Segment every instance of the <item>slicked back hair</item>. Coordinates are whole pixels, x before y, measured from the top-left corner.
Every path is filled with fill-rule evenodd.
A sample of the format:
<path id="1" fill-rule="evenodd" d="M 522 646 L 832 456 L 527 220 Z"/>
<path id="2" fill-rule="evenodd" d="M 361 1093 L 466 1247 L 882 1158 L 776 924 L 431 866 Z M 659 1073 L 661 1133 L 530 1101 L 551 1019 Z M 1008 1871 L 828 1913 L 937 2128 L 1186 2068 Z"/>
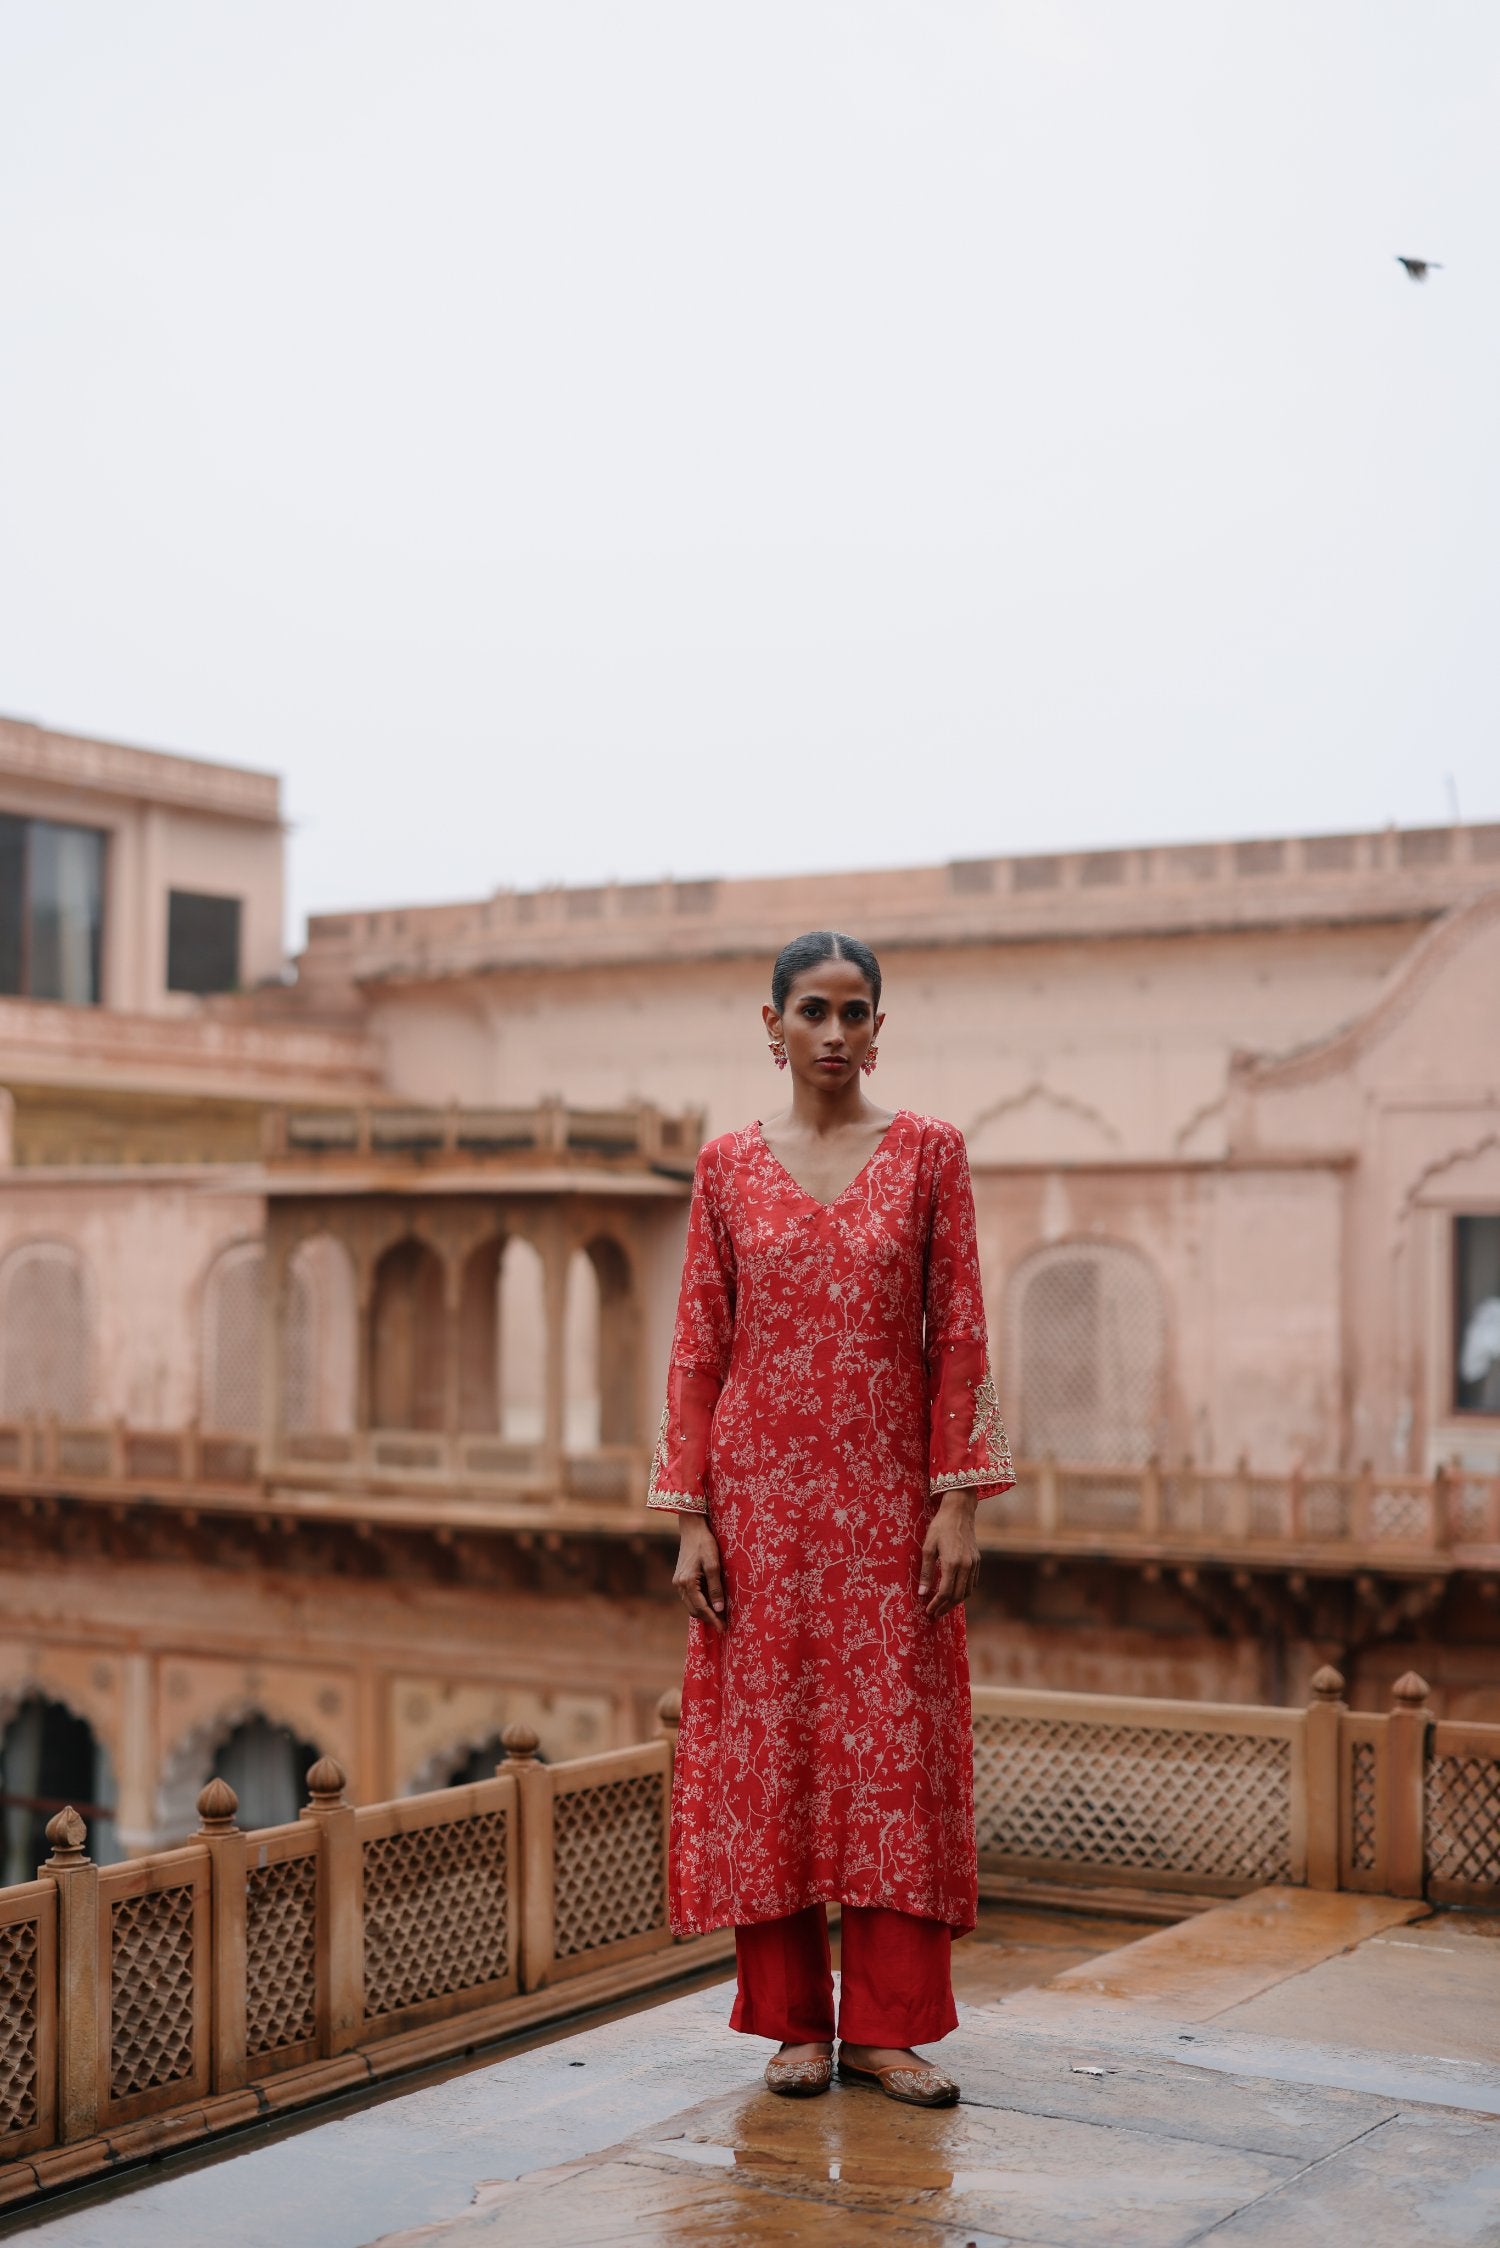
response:
<path id="1" fill-rule="evenodd" d="M 838 931 L 824 930 L 808 932 L 795 938 L 782 948 L 774 964 L 771 983 L 772 1006 L 778 1014 L 784 1010 L 793 982 L 803 973 L 829 959 L 844 959 L 857 967 L 869 985 L 874 1009 L 879 1009 L 882 981 L 878 959 L 870 947 L 858 939 Z"/>

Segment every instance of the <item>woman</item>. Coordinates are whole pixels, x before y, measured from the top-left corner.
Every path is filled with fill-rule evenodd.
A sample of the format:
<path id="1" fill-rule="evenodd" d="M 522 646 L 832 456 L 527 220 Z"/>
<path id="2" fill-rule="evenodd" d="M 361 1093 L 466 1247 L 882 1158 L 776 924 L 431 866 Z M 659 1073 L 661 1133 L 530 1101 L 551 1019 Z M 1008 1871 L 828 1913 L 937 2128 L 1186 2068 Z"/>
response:
<path id="1" fill-rule="evenodd" d="M 679 1935 L 735 1925 L 739 1985 L 732 2026 L 779 2042 L 765 2079 L 772 2091 L 804 2097 L 830 2085 L 834 2021 L 825 1904 L 843 1906 L 839 2076 L 914 2105 L 951 2106 L 959 2088 L 911 2049 L 957 2026 L 949 1975 L 950 1936 L 973 1928 L 977 1901 L 969 1689 L 962 1608 L 979 1575 L 974 1505 L 1014 1481 L 987 1359 L 971 1187 L 961 1132 L 906 1110 L 886 1114 L 864 1098 L 882 1024 L 879 962 L 864 944 L 834 932 L 798 937 L 778 957 L 764 1018 L 773 1060 L 793 1078 L 789 1111 L 708 1143 L 698 1157 L 668 1391 L 647 1501 L 680 1517 L 676 1587 L 692 1616 L 672 1802 L 671 1919 Z"/>

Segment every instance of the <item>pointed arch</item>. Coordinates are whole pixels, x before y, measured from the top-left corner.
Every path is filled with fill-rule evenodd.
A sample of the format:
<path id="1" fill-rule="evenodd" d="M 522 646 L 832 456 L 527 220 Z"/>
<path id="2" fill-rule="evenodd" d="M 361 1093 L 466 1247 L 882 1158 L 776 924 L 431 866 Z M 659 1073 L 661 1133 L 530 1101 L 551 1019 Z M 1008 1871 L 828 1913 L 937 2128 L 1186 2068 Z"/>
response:
<path id="1" fill-rule="evenodd" d="M 202 1291 L 199 1419 L 208 1431 L 252 1435 L 259 1431 L 261 1414 L 261 1336 L 265 1259 L 263 1244 L 244 1240 L 221 1250 L 211 1265 Z"/>
<path id="2" fill-rule="evenodd" d="M 446 1338 L 443 1262 L 431 1245 L 409 1233 L 386 1249 L 375 1269 L 372 1302 L 372 1420 L 377 1429 L 436 1431 L 444 1426 Z"/>
<path id="3" fill-rule="evenodd" d="M 258 1784 L 266 1769 L 266 1750 L 256 1745 L 270 1735 L 290 1745 L 296 1756 L 285 1766 L 296 1774 L 296 1798 L 285 1818 L 295 1817 L 305 1800 L 305 1774 L 323 1750 L 304 1739 L 295 1724 L 262 1697 L 240 1696 L 200 1720 L 176 1741 L 162 1762 L 157 1785 L 156 1830 L 166 1846 L 183 1840 L 197 1827 L 196 1795 L 211 1776 L 223 1776 L 242 1793 L 233 1773 L 237 1768 L 246 1784 L 236 1822 L 247 1831 L 252 1825 L 287 1823 L 281 1816 L 262 1819 L 256 1815 L 263 1809 L 284 1810 L 287 1799 L 283 1776 L 275 1781 L 275 1792 Z M 253 1744 L 243 1755 L 230 1747 L 239 1740 Z M 298 1771 L 294 1758 L 306 1757 Z"/>
<path id="4" fill-rule="evenodd" d="M 81 1424 L 89 1419 L 94 1393 L 93 1293 L 84 1260 L 72 1244 L 43 1240 L 17 1245 L 0 1264 L 0 1418 L 55 1415 L 63 1423 Z"/>
<path id="5" fill-rule="evenodd" d="M 499 1401 L 501 1438 L 510 1445 L 537 1445 L 545 1433 L 545 1385 L 546 1288 L 543 1258 L 533 1242 L 519 1233 L 506 1240 L 500 1266 L 499 1297 Z"/>
<path id="6" fill-rule="evenodd" d="M 566 1371 L 566 1447 L 572 1453 L 632 1442 L 636 1437 L 639 1327 L 632 1265 L 625 1249 L 612 1235 L 600 1233 L 573 1250 L 567 1274 Z"/>
<path id="7" fill-rule="evenodd" d="M 1090 1240 L 1061 1243 L 1035 1251 L 1013 1273 L 1007 1292 L 1008 1369 L 1017 1399 L 1018 1449 L 1027 1458 L 1051 1456 L 1077 1464 L 1142 1465 L 1164 1445 L 1166 1320 L 1162 1291 L 1154 1268 L 1138 1250 L 1123 1243 Z"/>
<path id="8" fill-rule="evenodd" d="M 356 1421 L 358 1332 L 357 1292 L 353 1261 L 346 1246 L 324 1229 L 299 1241 L 289 1261 L 282 1363 L 283 1424 L 288 1434 L 325 1433 L 348 1434 Z"/>
<path id="9" fill-rule="evenodd" d="M 30 1689 L 13 1703 L 0 1730 L 0 1884 L 33 1880 L 49 1849 L 44 1835 L 47 1820 L 69 1803 L 86 1819 L 89 1852 L 96 1864 L 112 1863 L 120 1856 L 115 1819 L 115 1780 L 110 1754 L 85 1715 L 41 1688 Z"/>

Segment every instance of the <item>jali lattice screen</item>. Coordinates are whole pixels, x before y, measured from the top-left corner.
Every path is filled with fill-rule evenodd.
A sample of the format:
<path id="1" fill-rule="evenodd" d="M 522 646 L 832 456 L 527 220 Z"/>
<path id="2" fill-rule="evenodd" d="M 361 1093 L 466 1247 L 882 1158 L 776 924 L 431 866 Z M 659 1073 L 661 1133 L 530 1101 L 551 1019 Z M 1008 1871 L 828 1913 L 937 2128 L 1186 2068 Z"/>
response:
<path id="1" fill-rule="evenodd" d="M 500 1980 L 507 1974 L 510 1911 L 508 1815 L 500 1811 L 366 1839 L 363 1846 L 365 2017 L 376 2017 L 453 1992 Z"/>
<path id="2" fill-rule="evenodd" d="M 20 1920 L 0 1928 L 0 1987 L 6 1998 L 0 2013 L 0 2151 L 8 2137 L 32 2130 L 38 2120 L 38 1930 L 36 1920 Z"/>
<path id="3" fill-rule="evenodd" d="M 110 2094 L 115 2099 L 174 2083 L 194 2073 L 194 1890 L 186 1884 L 122 1899 L 112 1906 L 109 1926 L 111 2015 Z"/>
<path id="4" fill-rule="evenodd" d="M 1500 1759 L 1482 1754 L 1437 1754 L 1432 1755 L 1427 1764 L 1425 1789 L 1426 1867 L 1428 1880 L 1460 1884 L 1471 1890 L 1500 1892 Z"/>
<path id="5" fill-rule="evenodd" d="M 252 1866 L 247 1877 L 246 1914 L 246 2057 L 254 2059 L 312 2039 L 316 2029 L 315 1959 L 317 1859 L 306 1852 L 262 1867 Z"/>
<path id="6" fill-rule="evenodd" d="M 560 1960 L 666 1926 L 663 1870 L 663 1842 L 668 1787 L 664 1773 L 655 1771 L 559 1795 L 554 1806 L 555 1890 L 555 1954 Z"/>
<path id="7" fill-rule="evenodd" d="M 1179 1875 L 1249 1885 L 1292 1878 L 1291 1743 L 1285 1737 L 975 1713 L 976 1812 L 980 1847 L 1011 1860 Z"/>

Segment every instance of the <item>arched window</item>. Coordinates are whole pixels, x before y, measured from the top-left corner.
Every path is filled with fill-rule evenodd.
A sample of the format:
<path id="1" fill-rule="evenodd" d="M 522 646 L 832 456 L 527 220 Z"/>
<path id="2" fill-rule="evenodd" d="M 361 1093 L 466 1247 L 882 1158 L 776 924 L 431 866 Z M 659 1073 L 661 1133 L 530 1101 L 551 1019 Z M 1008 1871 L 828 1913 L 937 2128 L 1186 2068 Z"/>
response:
<path id="1" fill-rule="evenodd" d="M 10 1884 L 32 1880 L 49 1851 L 44 1828 L 54 1813 L 70 1804 L 84 1817 L 88 1827 L 87 1851 L 95 1863 L 112 1863 L 119 1855 L 114 1820 L 114 1781 L 107 1754 L 86 1721 L 61 1704 L 36 1693 L 23 1701 L 0 1737 L 0 1821 L 3 1825 L 3 1859 L 0 1882 Z"/>
<path id="2" fill-rule="evenodd" d="M 1009 1293 L 1009 1371 L 1018 1393 L 1019 1451 L 1028 1459 L 1049 1455 L 1078 1464 L 1141 1465 L 1162 1447 L 1165 1322 L 1159 1285 L 1149 1263 L 1134 1250 L 1115 1243 L 1061 1245 L 1035 1254 L 1014 1274 Z"/>
<path id="3" fill-rule="evenodd" d="M 622 1248 L 612 1238 L 600 1235 L 572 1254 L 568 1268 L 565 1366 L 567 1383 L 566 1448 L 575 1453 L 633 1441 L 636 1431 L 636 1357 L 637 1333 L 630 1264 Z"/>
<path id="4" fill-rule="evenodd" d="M 505 1243 L 497 1236 L 479 1245 L 466 1260 L 462 1273 L 459 1331 L 459 1427 L 465 1433 L 495 1435 L 500 1433 L 500 1274 Z"/>
<path id="5" fill-rule="evenodd" d="M 13 1250 L 0 1268 L 0 1418 L 17 1419 L 30 1415 L 53 1415 L 66 1424 L 87 1420 L 92 1398 L 92 1342 L 88 1287 L 82 1262 L 75 1250 L 61 1243 L 30 1243 Z"/>
<path id="6" fill-rule="evenodd" d="M 599 1374 L 601 1441 L 606 1444 L 629 1444 L 637 1439 L 639 1326 L 630 1262 L 618 1242 L 602 1236 L 587 1246 L 596 1273 L 600 1297 Z"/>
<path id="7" fill-rule="evenodd" d="M 287 1433 L 349 1433 L 355 1424 L 357 1384 L 357 1336 L 356 1291 L 352 1261 L 343 1244 L 327 1233 L 318 1233 L 299 1243 L 290 1260 L 282 1354 L 282 1420 Z"/>
<path id="8" fill-rule="evenodd" d="M 261 1326 L 264 1280 L 264 1251 L 259 1243 L 239 1243 L 219 1254 L 208 1275 L 203 1302 L 201 1422 L 211 1431 L 254 1434 L 259 1431 L 261 1408 Z"/>
<path id="9" fill-rule="evenodd" d="M 445 1319 L 442 1263 L 433 1248 L 413 1237 L 404 1238 L 386 1251 L 376 1267 L 372 1310 L 374 1345 L 373 1388 L 373 1420 L 375 1428 L 399 1430 L 439 1430 L 444 1422 Z"/>
<path id="10" fill-rule="evenodd" d="M 320 1752 L 289 1729 L 256 1712 L 240 1722 L 221 1744 L 213 1760 L 213 1773 L 232 1786 L 238 1799 L 237 1824 L 244 1830 L 292 1823 L 307 1799 L 306 1776 Z"/>
<path id="11" fill-rule="evenodd" d="M 541 1255 L 531 1242 L 515 1236 L 505 1244 L 500 1271 L 500 1389 L 501 1436 L 507 1444 L 534 1445 L 542 1440 L 545 1427 L 545 1349 L 546 1321 L 544 1271 Z"/>

